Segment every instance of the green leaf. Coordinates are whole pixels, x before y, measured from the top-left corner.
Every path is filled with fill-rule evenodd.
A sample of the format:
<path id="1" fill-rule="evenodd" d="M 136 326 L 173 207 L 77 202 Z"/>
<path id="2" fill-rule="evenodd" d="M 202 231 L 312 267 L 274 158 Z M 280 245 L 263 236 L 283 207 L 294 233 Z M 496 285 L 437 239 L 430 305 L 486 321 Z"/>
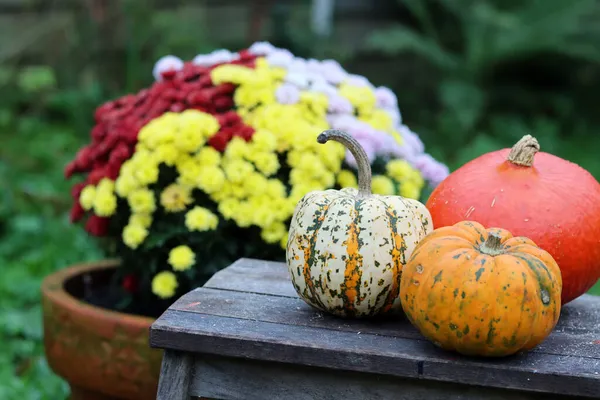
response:
<path id="1" fill-rule="evenodd" d="M 166 242 L 176 236 L 183 234 L 189 233 L 188 229 L 182 224 L 171 224 L 167 223 L 163 225 L 156 227 L 152 227 L 152 233 L 148 237 L 142 244 L 142 249 L 145 251 L 155 248 L 163 246 Z"/>
<path id="2" fill-rule="evenodd" d="M 32 93 L 55 87 L 56 83 L 54 72 L 51 67 L 45 66 L 30 66 L 23 69 L 18 76 L 18 85 L 20 89 L 28 93 Z"/>
<path id="3" fill-rule="evenodd" d="M 456 57 L 442 48 L 434 41 L 402 25 L 398 24 L 385 29 L 377 30 L 369 35 L 366 40 L 365 46 L 369 50 L 379 51 L 389 55 L 395 55 L 412 52 L 424 57 L 443 70 L 453 70 L 458 67 L 459 61 Z"/>
<path id="4" fill-rule="evenodd" d="M 455 80 L 443 81 L 440 87 L 440 99 L 444 107 L 453 114 L 460 125 L 460 130 L 469 131 L 473 128 L 480 118 L 485 105 L 486 100 L 485 93 L 476 85 L 461 81 Z"/>
<path id="5" fill-rule="evenodd" d="M 498 139 L 485 135 L 478 135 L 471 143 L 460 148 L 454 161 L 453 164 L 454 169 L 468 162 L 477 157 L 489 152 L 498 150 L 505 147 Z"/>

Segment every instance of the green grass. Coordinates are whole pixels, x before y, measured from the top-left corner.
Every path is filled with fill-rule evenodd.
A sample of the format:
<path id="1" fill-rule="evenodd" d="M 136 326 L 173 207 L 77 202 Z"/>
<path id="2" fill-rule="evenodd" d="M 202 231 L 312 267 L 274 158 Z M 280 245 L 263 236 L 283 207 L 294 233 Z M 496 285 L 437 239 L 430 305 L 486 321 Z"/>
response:
<path id="1" fill-rule="evenodd" d="M 45 124 L 36 119 L 25 118 L 10 126 L 0 127 L 0 234 L 0 335 L 0 399 L 12 400 L 47 399 L 57 400 L 66 398 L 68 387 L 65 382 L 51 372 L 44 358 L 42 340 L 42 322 L 40 302 L 40 283 L 45 275 L 70 264 L 102 257 L 92 239 L 86 235 L 81 227 L 71 225 L 68 219 L 70 183 L 65 181 L 61 170 L 83 141 L 87 140 L 87 133 L 77 135 L 69 129 Z"/>

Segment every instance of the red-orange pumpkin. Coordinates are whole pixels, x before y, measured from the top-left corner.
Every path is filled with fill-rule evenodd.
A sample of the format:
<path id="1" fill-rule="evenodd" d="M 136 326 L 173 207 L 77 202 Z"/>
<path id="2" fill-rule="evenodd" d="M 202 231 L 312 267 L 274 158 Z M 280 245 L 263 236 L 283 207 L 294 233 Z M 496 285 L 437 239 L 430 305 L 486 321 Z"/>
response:
<path id="1" fill-rule="evenodd" d="M 600 184 L 589 172 L 575 164 L 548 153 L 542 152 L 536 139 L 527 134 L 511 149 L 505 149 L 485 154 L 469 162 L 449 175 L 432 193 L 426 205 L 430 211 L 435 228 L 452 225 L 463 220 L 477 221 L 486 227 L 502 226 L 514 235 L 528 237 L 543 249 L 549 252 L 561 268 L 563 284 L 562 293 L 562 304 L 567 303 L 585 293 L 600 277 Z"/>

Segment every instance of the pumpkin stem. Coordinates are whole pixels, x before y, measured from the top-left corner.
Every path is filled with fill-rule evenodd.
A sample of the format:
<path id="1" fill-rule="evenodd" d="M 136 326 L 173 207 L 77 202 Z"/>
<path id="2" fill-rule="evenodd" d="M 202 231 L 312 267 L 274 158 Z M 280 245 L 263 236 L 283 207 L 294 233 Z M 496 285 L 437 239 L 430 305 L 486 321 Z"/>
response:
<path id="1" fill-rule="evenodd" d="M 354 157 L 357 163 L 358 173 L 358 178 L 359 196 L 365 197 L 372 194 L 371 187 L 371 169 L 370 162 L 366 153 L 358 141 L 349 134 L 343 131 L 334 129 L 330 129 L 323 132 L 317 137 L 317 141 L 324 145 L 327 141 L 332 140 L 336 141 L 344 145 L 351 153 Z"/>
<path id="2" fill-rule="evenodd" d="M 507 158 L 507 160 L 517 165 L 528 167 L 532 166 L 535 154 L 540 150 L 540 146 L 538 142 L 535 138 L 530 135 L 525 135 L 513 146 Z"/>
<path id="3" fill-rule="evenodd" d="M 492 256 L 495 256 L 503 253 L 501 249 L 502 248 L 501 237 L 495 233 L 489 233 L 487 240 L 482 244 L 481 244 L 479 249 L 481 253 Z"/>

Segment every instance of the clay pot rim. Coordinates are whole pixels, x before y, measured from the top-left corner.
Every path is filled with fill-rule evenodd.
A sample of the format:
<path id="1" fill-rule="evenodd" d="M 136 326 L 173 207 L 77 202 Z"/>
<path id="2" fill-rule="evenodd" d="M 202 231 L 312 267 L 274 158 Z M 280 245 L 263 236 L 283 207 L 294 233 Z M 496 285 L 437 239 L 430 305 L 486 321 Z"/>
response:
<path id="1" fill-rule="evenodd" d="M 65 289 L 65 282 L 79 275 L 90 272 L 108 269 L 116 269 L 119 265 L 121 260 L 115 259 L 103 260 L 77 264 L 58 270 L 48 275 L 43 279 L 41 287 L 42 297 L 48 301 L 64 309 L 75 308 L 79 309 L 95 319 L 109 323 L 114 323 L 118 322 L 122 323 L 124 316 L 129 320 L 129 324 L 142 328 L 150 326 L 155 320 L 154 318 L 133 314 L 120 312 L 97 306 L 84 302 L 68 293 Z"/>

